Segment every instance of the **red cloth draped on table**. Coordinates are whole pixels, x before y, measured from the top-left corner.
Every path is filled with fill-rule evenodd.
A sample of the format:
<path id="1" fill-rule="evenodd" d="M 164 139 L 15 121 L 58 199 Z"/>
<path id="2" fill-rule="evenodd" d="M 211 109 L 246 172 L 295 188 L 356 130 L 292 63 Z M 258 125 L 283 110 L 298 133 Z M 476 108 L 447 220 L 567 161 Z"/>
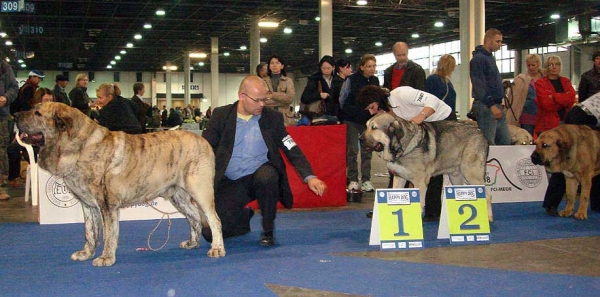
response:
<path id="1" fill-rule="evenodd" d="M 283 154 L 290 185 L 294 198 L 294 208 L 304 208 L 321 207 L 342 206 L 346 206 L 346 125 L 325 125 L 321 126 L 311 126 L 287 127 L 287 131 L 302 150 L 306 156 L 316 176 L 327 184 L 328 188 L 324 196 L 320 198 L 310 190 L 284 155 Z M 256 209 L 258 208 L 257 201 L 252 201 L 249 206 Z M 283 208 L 280 203 L 278 208 Z"/>

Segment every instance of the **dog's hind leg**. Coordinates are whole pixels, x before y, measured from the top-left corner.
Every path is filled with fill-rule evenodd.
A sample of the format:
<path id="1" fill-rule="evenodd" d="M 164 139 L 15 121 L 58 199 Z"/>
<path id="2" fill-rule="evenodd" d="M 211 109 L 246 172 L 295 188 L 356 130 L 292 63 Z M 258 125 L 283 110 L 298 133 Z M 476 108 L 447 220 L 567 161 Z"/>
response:
<path id="1" fill-rule="evenodd" d="M 176 209 L 178 209 L 186 218 L 190 226 L 190 239 L 184 241 L 180 243 L 180 248 L 190 249 L 195 248 L 199 246 L 199 237 L 201 230 L 201 217 L 200 212 L 196 206 L 192 202 L 192 197 L 186 192 L 182 189 L 178 189 L 170 199 L 169 199 Z"/>
<path id="2" fill-rule="evenodd" d="M 226 253 L 223 240 L 221 222 L 216 212 L 214 197 L 214 188 L 211 182 L 203 185 L 200 182 L 200 180 L 206 180 L 193 175 L 188 175 L 186 178 L 186 188 L 188 192 L 192 197 L 200 209 L 200 210 L 206 218 L 212 234 L 212 240 L 211 247 L 207 254 L 210 257 L 216 258 L 225 256 Z M 210 181 L 214 180 L 211 176 Z"/>
<path id="3" fill-rule="evenodd" d="M 71 259 L 77 261 L 83 261 L 88 260 L 94 256 L 95 250 L 99 244 L 99 240 L 100 228 L 102 221 L 101 222 L 100 212 L 98 208 L 93 206 L 89 206 L 82 202 L 82 206 L 84 218 L 85 232 L 85 243 L 83 249 L 79 251 L 75 252 L 71 255 Z"/>

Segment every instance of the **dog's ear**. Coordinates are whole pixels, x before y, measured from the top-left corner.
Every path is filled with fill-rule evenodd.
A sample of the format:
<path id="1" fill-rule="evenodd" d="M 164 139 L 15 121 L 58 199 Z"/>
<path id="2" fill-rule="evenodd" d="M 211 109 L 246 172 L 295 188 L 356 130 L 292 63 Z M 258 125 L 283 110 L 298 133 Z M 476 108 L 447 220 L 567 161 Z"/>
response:
<path id="1" fill-rule="evenodd" d="M 388 135 L 390 140 L 389 147 L 391 153 L 393 158 L 395 159 L 397 153 L 402 152 L 402 145 L 400 141 L 404 136 L 404 131 L 398 121 L 393 121 L 388 128 Z"/>
<path id="2" fill-rule="evenodd" d="M 560 156 L 564 158 L 569 158 L 570 156 L 569 154 L 571 149 L 571 145 L 569 141 L 565 141 L 561 139 L 558 139 L 556 142 L 556 146 L 558 147 L 558 151 L 559 155 Z"/>
<path id="3" fill-rule="evenodd" d="M 67 132 L 72 129 L 73 125 L 73 121 L 72 118 L 68 117 L 60 117 L 56 112 L 54 115 L 54 119 L 55 125 L 58 130 L 62 132 Z"/>

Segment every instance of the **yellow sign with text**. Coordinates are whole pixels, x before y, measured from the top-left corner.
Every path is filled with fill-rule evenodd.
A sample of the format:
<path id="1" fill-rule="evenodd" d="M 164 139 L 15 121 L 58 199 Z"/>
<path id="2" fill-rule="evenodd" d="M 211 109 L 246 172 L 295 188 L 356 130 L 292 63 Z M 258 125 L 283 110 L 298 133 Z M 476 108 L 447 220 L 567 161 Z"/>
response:
<path id="1" fill-rule="evenodd" d="M 471 186 L 448 186 L 444 189 L 446 197 L 448 220 L 450 242 L 458 244 L 476 244 L 489 243 L 490 239 L 490 229 L 487 212 L 487 206 L 485 186 Z"/>
<path id="2" fill-rule="evenodd" d="M 424 249 L 423 230 L 421 214 L 420 195 L 418 189 L 404 189 L 377 189 L 376 194 L 377 204 L 379 216 L 380 236 L 380 246 L 381 250 L 385 250 Z"/>

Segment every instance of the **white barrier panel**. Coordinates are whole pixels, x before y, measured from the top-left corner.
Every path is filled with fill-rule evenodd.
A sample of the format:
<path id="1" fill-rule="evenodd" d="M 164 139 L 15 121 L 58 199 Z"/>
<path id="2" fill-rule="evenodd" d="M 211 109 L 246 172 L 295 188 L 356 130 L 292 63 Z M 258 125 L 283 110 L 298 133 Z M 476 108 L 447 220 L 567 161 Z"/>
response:
<path id="1" fill-rule="evenodd" d="M 52 175 L 48 172 L 40 168 L 39 171 L 39 220 L 40 224 L 52 224 L 79 223 L 83 222 L 83 212 L 81 206 L 81 202 L 74 198 L 72 194 L 66 186 L 62 178 Z M 160 197 L 149 202 L 154 208 L 145 203 L 132 206 L 126 208 L 120 209 L 120 221 L 135 220 L 142 220 L 159 219 L 164 215 L 156 209 L 166 213 L 170 213 L 170 218 L 183 218 L 184 216 L 176 210 L 174 206 L 168 201 Z"/>
<path id="2" fill-rule="evenodd" d="M 487 187 L 491 193 L 493 203 L 521 202 L 542 201 L 548 184 L 547 174 L 544 167 L 532 164 L 530 157 L 535 148 L 535 145 L 517 146 L 490 146 L 485 178 L 485 182 Z"/>

